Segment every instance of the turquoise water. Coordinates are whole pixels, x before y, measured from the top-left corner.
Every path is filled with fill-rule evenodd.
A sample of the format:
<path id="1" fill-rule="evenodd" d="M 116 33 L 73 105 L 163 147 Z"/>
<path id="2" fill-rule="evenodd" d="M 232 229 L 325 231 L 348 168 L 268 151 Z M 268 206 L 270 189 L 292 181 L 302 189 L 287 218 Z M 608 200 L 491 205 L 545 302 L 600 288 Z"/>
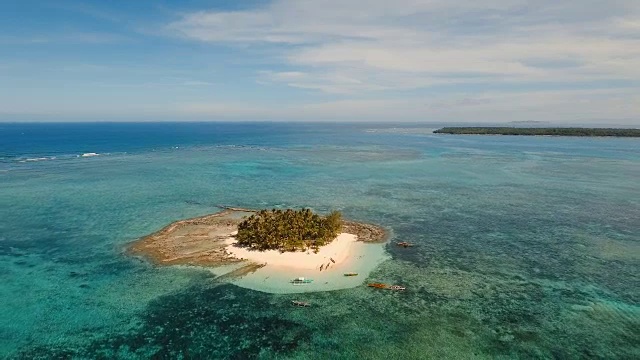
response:
<path id="1" fill-rule="evenodd" d="M 640 358 L 640 146 L 638 139 L 469 136 L 436 136 L 413 125 L 178 124 L 0 125 L 0 356 L 11 358 L 204 358 L 359 359 L 490 358 L 625 359 Z M 392 230 L 394 241 L 411 241 L 417 246 L 407 249 L 386 245 L 390 257 L 369 276 L 370 281 L 404 284 L 408 290 L 400 294 L 365 287 L 300 295 L 262 293 L 219 282 L 206 270 L 156 267 L 123 254 L 124 245 L 174 220 L 216 212 L 219 204 L 247 207 L 310 207 L 318 211 L 341 210 L 347 218 L 380 224 Z M 312 302 L 311 308 L 294 308 L 289 301 L 294 299 Z M 80 157 L 92 151 L 100 156 Z"/>

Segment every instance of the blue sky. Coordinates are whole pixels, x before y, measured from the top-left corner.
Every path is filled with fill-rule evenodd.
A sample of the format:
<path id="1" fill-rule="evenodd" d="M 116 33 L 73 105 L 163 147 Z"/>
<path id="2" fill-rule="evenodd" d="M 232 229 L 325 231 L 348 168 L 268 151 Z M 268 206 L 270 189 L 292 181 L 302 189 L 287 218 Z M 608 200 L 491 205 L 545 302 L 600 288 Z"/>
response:
<path id="1" fill-rule="evenodd" d="M 66 1 L 0 0 L 0 121 L 134 121 L 253 120 L 483 122 L 544 121 L 566 123 L 640 125 L 640 0 L 536 0 L 412 0 L 142 1 Z"/>

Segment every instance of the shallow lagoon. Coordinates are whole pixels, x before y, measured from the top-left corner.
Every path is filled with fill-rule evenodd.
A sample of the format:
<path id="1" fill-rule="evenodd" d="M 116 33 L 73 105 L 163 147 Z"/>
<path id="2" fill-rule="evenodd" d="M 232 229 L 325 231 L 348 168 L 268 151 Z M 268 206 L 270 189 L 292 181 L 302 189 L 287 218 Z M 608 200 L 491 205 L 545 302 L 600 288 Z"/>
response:
<path id="1" fill-rule="evenodd" d="M 67 124 L 59 125 L 0 125 L 0 338 L 0 354 L 10 358 L 136 358 L 145 357 L 274 358 L 594 358 L 640 358 L 640 186 L 640 142 L 636 139 L 470 136 L 435 136 L 411 126 L 358 125 L 224 124 Z M 352 289 L 304 294 L 312 308 L 294 308 L 289 303 L 296 295 L 263 293 L 216 281 L 212 272 L 181 267 L 159 268 L 121 253 L 127 243 L 175 220 L 216 212 L 218 204 L 248 207 L 310 207 L 318 211 L 341 210 L 348 218 L 380 224 L 393 230 L 393 240 L 417 243 L 414 248 L 385 247 L 390 257 L 371 274 L 368 280 L 407 285 L 405 293 L 379 291 L 361 286 Z M 91 151 L 102 155 L 89 157 L 78 156 Z"/>

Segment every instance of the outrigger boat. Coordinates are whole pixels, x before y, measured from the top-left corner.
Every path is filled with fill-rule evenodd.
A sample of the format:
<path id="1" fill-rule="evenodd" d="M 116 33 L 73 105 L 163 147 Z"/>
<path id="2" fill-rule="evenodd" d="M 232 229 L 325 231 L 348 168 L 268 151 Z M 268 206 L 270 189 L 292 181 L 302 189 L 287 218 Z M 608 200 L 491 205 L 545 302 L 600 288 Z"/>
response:
<path id="1" fill-rule="evenodd" d="M 399 291 L 406 290 L 406 287 L 401 286 L 397 285 L 389 285 L 382 283 L 369 283 L 368 286 L 380 289 L 386 289 L 390 290 Z"/>
<path id="2" fill-rule="evenodd" d="M 358 273 L 346 273 L 343 275 L 347 277 L 352 276 L 358 276 Z"/>
<path id="3" fill-rule="evenodd" d="M 406 242 L 397 242 L 396 244 L 399 246 L 405 247 L 405 248 L 409 247 L 414 246 L 413 244 Z"/>
<path id="4" fill-rule="evenodd" d="M 299 277 L 297 278 L 292 280 L 289 282 L 295 285 L 300 285 L 309 284 L 313 282 L 313 280 L 311 279 L 306 279 L 303 277 Z"/>
<path id="5" fill-rule="evenodd" d="M 305 307 L 309 307 L 310 305 L 310 303 L 301 301 L 293 300 L 292 303 L 294 306 Z"/>
<path id="6" fill-rule="evenodd" d="M 386 289 L 387 287 L 387 285 L 383 283 L 369 283 L 368 286 L 371 287 L 382 289 Z"/>

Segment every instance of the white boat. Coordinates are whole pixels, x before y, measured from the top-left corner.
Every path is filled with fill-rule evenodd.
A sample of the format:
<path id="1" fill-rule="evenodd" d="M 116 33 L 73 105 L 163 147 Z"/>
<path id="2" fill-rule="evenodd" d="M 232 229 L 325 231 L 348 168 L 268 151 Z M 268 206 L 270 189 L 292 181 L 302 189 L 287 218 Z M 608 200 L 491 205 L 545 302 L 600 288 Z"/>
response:
<path id="1" fill-rule="evenodd" d="M 401 291 L 406 289 L 406 287 L 401 286 L 397 285 L 393 285 L 387 288 L 391 290 Z"/>
<path id="2" fill-rule="evenodd" d="M 311 279 L 307 279 L 303 277 L 299 277 L 297 278 L 292 280 L 289 282 L 295 285 L 300 285 L 309 284 L 313 282 L 313 280 Z"/>

